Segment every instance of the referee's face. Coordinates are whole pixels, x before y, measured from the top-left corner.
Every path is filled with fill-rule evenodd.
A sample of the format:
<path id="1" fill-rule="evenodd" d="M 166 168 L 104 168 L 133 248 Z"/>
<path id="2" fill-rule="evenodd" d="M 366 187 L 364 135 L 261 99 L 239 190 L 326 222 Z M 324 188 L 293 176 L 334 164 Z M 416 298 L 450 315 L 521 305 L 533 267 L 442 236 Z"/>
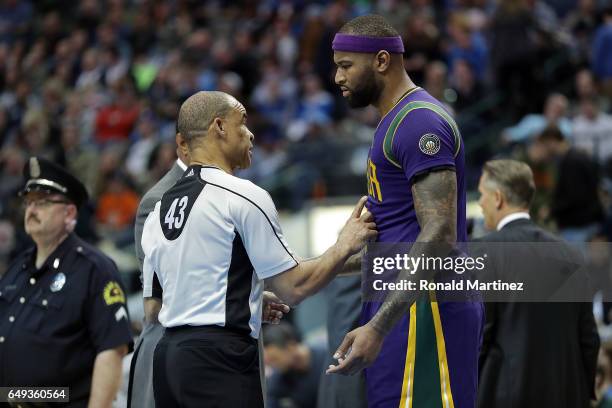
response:
<path id="1" fill-rule="evenodd" d="M 228 115 L 226 120 L 227 130 L 227 154 L 230 160 L 233 169 L 244 169 L 250 167 L 252 158 L 253 141 L 254 136 L 247 126 L 247 114 L 245 109 L 240 103 L 236 102 L 230 113 Z"/>

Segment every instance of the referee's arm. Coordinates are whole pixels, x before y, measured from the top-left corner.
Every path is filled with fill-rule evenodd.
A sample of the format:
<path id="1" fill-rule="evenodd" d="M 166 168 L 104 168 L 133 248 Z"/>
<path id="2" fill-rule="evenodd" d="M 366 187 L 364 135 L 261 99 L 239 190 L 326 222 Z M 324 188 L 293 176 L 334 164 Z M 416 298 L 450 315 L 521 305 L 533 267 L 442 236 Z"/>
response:
<path id="1" fill-rule="evenodd" d="M 377 234 L 376 227 L 371 213 L 367 210 L 361 214 L 368 197 L 362 197 L 356 206 L 339 235 L 337 242 L 319 257 L 302 262 L 287 271 L 266 279 L 266 286 L 276 293 L 282 300 L 291 305 L 295 305 L 318 291 L 333 279 L 350 256 L 360 251 L 368 241 L 375 238 Z"/>

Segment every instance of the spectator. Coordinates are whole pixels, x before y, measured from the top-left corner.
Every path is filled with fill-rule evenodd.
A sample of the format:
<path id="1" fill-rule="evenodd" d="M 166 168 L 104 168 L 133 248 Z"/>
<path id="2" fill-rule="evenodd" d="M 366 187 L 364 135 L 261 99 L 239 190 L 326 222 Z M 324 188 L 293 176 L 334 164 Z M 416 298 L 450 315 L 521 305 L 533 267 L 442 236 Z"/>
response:
<path id="1" fill-rule="evenodd" d="M 565 29 L 570 33 L 570 43 L 577 60 L 583 63 L 587 62 L 589 57 L 592 39 L 594 33 L 597 27 L 596 4 L 596 0 L 579 0 L 577 9 L 573 10 L 566 16 L 564 24 Z"/>
<path id="2" fill-rule="evenodd" d="M 33 108 L 25 113 L 22 123 L 22 144 L 25 149 L 33 154 L 52 160 L 57 160 L 58 152 L 57 146 L 52 145 L 49 141 L 50 128 L 46 116 L 43 111 Z"/>
<path id="3" fill-rule="evenodd" d="M 101 144 L 111 141 L 126 141 L 132 130 L 138 118 L 140 108 L 132 86 L 125 81 L 117 84 L 115 88 L 112 103 L 101 109 L 96 118 L 96 141 Z"/>
<path id="4" fill-rule="evenodd" d="M 608 98 L 602 97 L 599 92 L 599 90 L 592 73 L 593 72 L 586 68 L 578 71 L 575 76 L 574 84 L 577 104 L 578 104 L 585 99 L 595 99 L 600 109 L 604 111 L 607 111 L 610 105 Z M 579 107 L 575 113 L 579 114 Z"/>
<path id="5" fill-rule="evenodd" d="M 410 15 L 406 21 L 406 26 L 404 38 L 405 56 L 405 66 L 408 73 L 415 83 L 423 83 L 425 78 L 425 72 L 428 61 L 440 60 L 443 57 L 440 46 L 440 33 L 433 21 L 432 16 L 427 13 L 421 12 L 415 12 Z"/>
<path id="6" fill-rule="evenodd" d="M 572 121 L 572 139 L 576 147 L 587 152 L 597 161 L 602 164 L 612 157 L 612 116 L 600 111 L 597 100 L 593 98 L 585 98 L 580 103 L 580 112 Z"/>
<path id="7" fill-rule="evenodd" d="M 120 56 L 119 50 L 115 45 L 102 50 L 100 56 L 102 71 L 102 78 L 104 84 L 111 87 L 126 76 L 128 69 L 128 62 Z"/>
<path id="8" fill-rule="evenodd" d="M 327 350 L 321 347 L 310 346 L 301 342 L 292 327 L 288 323 L 282 322 L 278 325 L 268 325 L 263 327 L 264 357 L 265 364 L 273 370 L 268 382 L 267 408 L 282 408 L 286 407 L 299 408 L 316 407 L 318 385 L 325 368 Z"/>
<path id="9" fill-rule="evenodd" d="M 568 108 L 568 100 L 564 95 L 555 93 L 548 96 L 542 114 L 529 114 L 522 118 L 518 124 L 504 130 L 503 138 L 511 142 L 525 142 L 532 140 L 548 126 L 552 125 L 557 126 L 566 138 L 571 136 L 571 122 L 566 116 Z"/>
<path id="10" fill-rule="evenodd" d="M 15 147 L 4 148 L 0 153 L 0 216 L 5 216 L 8 214 L 12 201 L 14 201 L 17 193 L 23 184 L 22 174 L 23 168 L 26 162 L 26 156 L 23 151 Z"/>
<path id="11" fill-rule="evenodd" d="M 160 142 L 153 150 L 150 155 L 147 168 L 148 168 L 147 176 L 148 176 L 147 188 L 159 180 L 173 165 L 176 160 L 176 150 L 174 144 L 169 142 Z"/>
<path id="12" fill-rule="evenodd" d="M 537 44 L 535 39 L 538 27 L 535 19 L 525 2 L 518 0 L 501 0 L 492 17 L 489 34 L 491 38 L 489 46 L 491 50 L 491 63 L 497 87 L 508 97 L 509 105 L 515 109 L 519 115 L 536 109 L 533 99 L 536 82 L 533 69 L 524 69 L 524 67 L 534 67 L 537 62 Z"/>
<path id="13" fill-rule="evenodd" d="M 28 0 L 8 0 L 1 3 L 0 8 L 0 42 L 13 43 L 26 35 L 31 26 L 33 13 L 33 8 L 31 2 Z"/>
<path id="14" fill-rule="evenodd" d="M 61 138 L 62 156 L 59 161 L 70 173 L 75 175 L 86 187 L 89 194 L 95 193 L 92 189 L 96 181 L 98 169 L 98 153 L 90 147 L 81 143 L 80 130 L 77 124 L 67 120 L 62 127 L 61 134 Z"/>
<path id="15" fill-rule="evenodd" d="M 454 107 L 458 113 L 480 101 L 485 95 L 484 89 L 480 81 L 476 78 L 471 66 L 466 60 L 458 59 L 454 62 L 450 79 L 450 84 L 457 94 L 457 98 Z"/>
<path id="16" fill-rule="evenodd" d="M 488 66 L 488 52 L 486 44 L 482 35 L 471 28 L 469 21 L 466 15 L 460 13 L 456 13 L 451 17 L 448 30 L 450 34 L 451 40 L 450 48 L 447 55 L 448 64 L 451 71 L 454 69 L 454 64 L 459 60 L 464 60 L 469 64 L 476 77 L 479 81 L 483 80 Z"/>
<path id="17" fill-rule="evenodd" d="M 316 124 L 325 125 L 331 123 L 331 116 L 333 108 L 333 99 L 331 95 L 322 88 L 320 81 L 314 74 L 307 74 L 302 80 L 302 96 L 298 105 L 296 115 L 298 119 L 310 124 Z"/>
<path id="18" fill-rule="evenodd" d="M 567 241 L 584 243 L 596 233 L 603 219 L 603 211 L 598 192 L 600 178 L 597 165 L 588 155 L 572 147 L 559 129 L 555 127 L 547 127 L 538 137 L 536 143 L 542 146 L 545 160 L 557 163 L 556 172 L 557 176 L 552 197 L 551 212 L 561 235 Z"/>
<path id="19" fill-rule="evenodd" d="M 597 78 L 603 81 L 607 93 L 609 97 L 612 96 L 612 54 L 610 51 L 612 48 L 612 5 L 603 11 L 603 23 L 596 31 L 592 49 L 592 69 Z"/>
<path id="20" fill-rule="evenodd" d="M 80 69 L 80 73 L 76 81 L 76 88 L 79 89 L 89 87 L 94 87 L 100 85 L 103 72 L 99 59 L 99 52 L 94 48 L 88 48 L 85 52 L 82 58 Z"/>
<path id="21" fill-rule="evenodd" d="M 129 149 L 126 160 L 126 168 L 132 178 L 140 185 L 146 183 L 147 163 L 152 151 L 159 142 L 159 137 L 157 131 L 157 124 L 152 112 L 148 111 L 142 113 L 136 126 L 136 131 L 131 135 L 135 142 Z"/>
<path id="22" fill-rule="evenodd" d="M 425 80 L 423 88 L 424 88 L 434 97 L 445 104 L 448 110 L 452 111 L 450 103 L 455 101 L 449 101 L 447 92 L 448 88 L 447 77 L 448 70 L 446 65 L 440 61 L 433 61 L 427 65 L 425 73 Z"/>
<path id="23" fill-rule="evenodd" d="M 98 201 L 98 207 L 96 213 L 96 217 L 99 224 L 104 230 L 113 233 L 121 233 L 127 230 L 131 231 L 139 201 L 139 198 L 130 185 L 127 175 L 118 172 L 114 172 L 107 178 L 106 185 L 101 194 Z"/>

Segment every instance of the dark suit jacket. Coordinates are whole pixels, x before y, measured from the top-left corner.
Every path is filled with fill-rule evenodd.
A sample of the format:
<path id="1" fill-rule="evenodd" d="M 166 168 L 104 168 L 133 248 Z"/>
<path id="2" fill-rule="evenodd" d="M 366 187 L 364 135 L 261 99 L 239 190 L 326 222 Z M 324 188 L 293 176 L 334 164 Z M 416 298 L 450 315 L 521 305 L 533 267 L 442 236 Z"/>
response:
<path id="1" fill-rule="evenodd" d="M 486 303 L 486 321 L 480 358 L 478 407 L 483 408 L 576 408 L 589 407 L 590 397 L 594 397 L 594 381 L 599 342 L 599 338 L 592 311 L 592 303 Z M 480 240 L 486 242 L 558 242 L 563 245 L 559 239 L 543 230 L 527 219 L 512 221 L 499 231 L 492 233 Z"/>
<path id="2" fill-rule="evenodd" d="M 139 204 L 136 216 L 135 227 L 135 248 L 142 279 L 142 267 L 144 259 L 144 254 L 141 243 L 143 228 L 147 217 L 154 209 L 156 203 L 161 200 L 162 196 L 168 190 L 178 181 L 184 172 L 176 161 L 171 169 L 143 196 Z"/>

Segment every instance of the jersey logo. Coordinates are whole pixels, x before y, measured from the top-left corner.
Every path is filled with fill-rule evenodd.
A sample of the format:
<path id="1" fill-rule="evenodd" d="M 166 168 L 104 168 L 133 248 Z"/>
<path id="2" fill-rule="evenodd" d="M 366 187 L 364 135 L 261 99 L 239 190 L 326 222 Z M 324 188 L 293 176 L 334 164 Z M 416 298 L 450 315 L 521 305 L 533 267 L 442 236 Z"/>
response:
<path id="1" fill-rule="evenodd" d="M 367 179 L 368 194 L 379 202 L 382 202 L 382 193 L 380 183 L 377 178 L 377 168 L 375 164 L 368 158 Z"/>
<path id="2" fill-rule="evenodd" d="M 60 273 L 56 274 L 50 286 L 51 293 L 52 292 L 56 292 L 60 291 L 63 287 L 66 281 L 66 277 L 65 274 L 60 272 Z"/>
<path id="3" fill-rule="evenodd" d="M 421 151 L 425 154 L 430 155 L 434 155 L 439 152 L 441 143 L 440 139 L 437 135 L 430 133 L 421 136 L 419 143 L 419 147 Z"/>
<path id="4" fill-rule="evenodd" d="M 105 287 L 103 293 L 105 303 L 109 306 L 116 303 L 125 303 L 125 296 L 119 284 L 114 281 L 110 281 Z"/>
<path id="5" fill-rule="evenodd" d="M 194 175 L 194 171 L 192 168 L 186 176 L 187 177 L 193 176 Z"/>

